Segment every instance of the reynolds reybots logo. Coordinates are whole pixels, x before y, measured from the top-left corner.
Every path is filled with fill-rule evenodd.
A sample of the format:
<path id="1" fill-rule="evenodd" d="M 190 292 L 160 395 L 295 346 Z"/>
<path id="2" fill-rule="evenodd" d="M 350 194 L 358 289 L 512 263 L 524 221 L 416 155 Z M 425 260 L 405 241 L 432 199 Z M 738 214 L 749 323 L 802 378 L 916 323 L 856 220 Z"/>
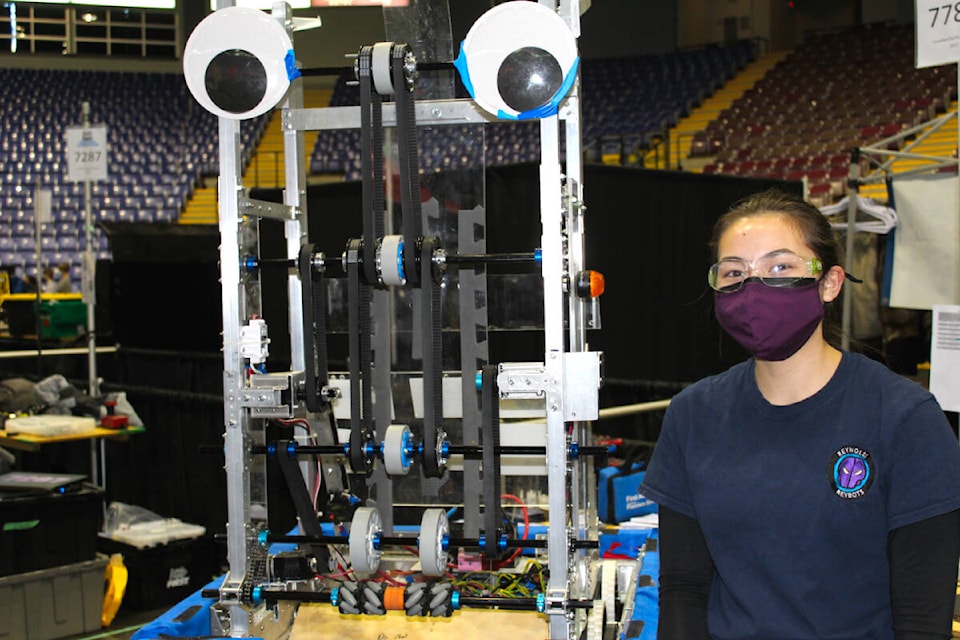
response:
<path id="1" fill-rule="evenodd" d="M 839 497 L 845 499 L 856 499 L 862 497 L 866 493 L 873 481 L 874 477 L 870 453 L 863 449 L 853 446 L 846 446 L 837 450 L 831 460 L 831 465 L 828 471 L 835 494 Z"/>

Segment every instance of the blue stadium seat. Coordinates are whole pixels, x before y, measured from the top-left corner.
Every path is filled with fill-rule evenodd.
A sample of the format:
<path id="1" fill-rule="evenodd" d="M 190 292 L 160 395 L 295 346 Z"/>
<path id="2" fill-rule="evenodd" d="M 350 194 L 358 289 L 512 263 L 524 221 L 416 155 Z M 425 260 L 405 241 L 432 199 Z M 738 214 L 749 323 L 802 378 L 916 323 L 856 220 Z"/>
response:
<path id="1" fill-rule="evenodd" d="M 31 243 L 35 232 L 32 223 L 21 221 L 16 221 L 11 226 L 11 234 L 15 239 L 24 237 L 31 238 Z"/>
<path id="2" fill-rule="evenodd" d="M 64 251 L 70 251 L 74 252 L 79 251 L 80 247 L 79 239 L 75 236 L 66 236 L 57 238 L 57 243 L 60 249 Z"/>
<path id="3" fill-rule="evenodd" d="M 22 267 L 24 264 L 23 259 L 21 254 L 15 251 L 4 250 L 0 250 L 0 265 L 7 266 L 13 266 L 18 265 Z"/>

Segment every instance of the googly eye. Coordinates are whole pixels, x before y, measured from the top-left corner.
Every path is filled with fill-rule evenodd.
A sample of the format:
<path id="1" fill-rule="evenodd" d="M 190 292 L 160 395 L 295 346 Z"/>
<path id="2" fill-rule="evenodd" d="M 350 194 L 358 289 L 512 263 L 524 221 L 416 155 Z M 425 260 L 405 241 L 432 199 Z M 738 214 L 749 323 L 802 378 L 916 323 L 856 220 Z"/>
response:
<path id="1" fill-rule="evenodd" d="M 532 119 L 555 115 L 574 82 L 579 62 L 575 37 L 561 17 L 554 11 L 536 2 L 513 0 L 498 5 L 485 13 L 473 24 L 462 44 L 460 54 L 455 62 L 463 83 L 477 104 L 486 111 L 502 119 Z"/>
<path id="2" fill-rule="evenodd" d="M 183 66 L 186 83 L 193 97 L 207 110 L 215 115 L 238 120 L 253 118 L 269 111 L 282 101 L 290 85 L 290 81 L 299 75 L 294 63 L 292 43 L 283 26 L 268 14 L 253 8 L 234 6 L 220 9 L 210 14 L 199 23 L 188 39 L 185 47 Z"/>

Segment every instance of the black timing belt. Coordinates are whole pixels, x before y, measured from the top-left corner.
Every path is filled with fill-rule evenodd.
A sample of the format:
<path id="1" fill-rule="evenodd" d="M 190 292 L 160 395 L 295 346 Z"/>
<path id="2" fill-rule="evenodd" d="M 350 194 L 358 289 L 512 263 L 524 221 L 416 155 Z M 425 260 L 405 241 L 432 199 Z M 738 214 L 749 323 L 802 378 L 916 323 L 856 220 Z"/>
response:
<path id="1" fill-rule="evenodd" d="M 350 447 L 350 465 L 353 473 L 366 475 L 372 470 L 372 456 L 367 456 L 364 449 L 369 438 L 370 430 L 368 426 L 371 414 L 368 399 L 370 395 L 369 372 L 370 368 L 369 347 L 369 330 L 363 332 L 361 325 L 361 317 L 365 315 L 369 326 L 369 287 L 361 282 L 359 256 L 361 240 L 349 240 L 347 252 L 349 344 L 349 361 L 351 418 L 349 443 Z"/>
<path id="2" fill-rule="evenodd" d="M 423 460 L 424 473 L 428 477 L 441 477 L 443 469 L 437 454 L 439 428 L 442 418 L 442 344 L 441 323 L 441 288 L 431 274 L 432 266 L 428 256 L 432 255 L 437 239 L 426 239 L 422 240 L 421 255 L 421 310 L 424 413 L 423 442 L 424 451 Z"/>
<path id="3" fill-rule="evenodd" d="M 361 175 L 363 187 L 362 192 L 362 232 L 363 236 L 362 257 L 365 278 L 368 283 L 377 283 L 375 252 L 376 239 L 383 233 L 376 233 L 383 225 L 382 221 L 384 204 L 383 187 L 382 98 L 373 88 L 372 67 L 373 46 L 365 46 L 360 49 L 358 60 L 358 79 L 360 88 L 361 116 Z"/>
<path id="4" fill-rule="evenodd" d="M 498 452 L 500 445 L 499 402 L 496 377 L 498 369 L 497 365 L 485 365 L 482 369 L 481 386 L 481 422 L 482 468 L 484 544 L 484 552 L 488 559 L 500 560 L 499 540 L 502 520 L 500 505 L 500 460 Z"/>
<path id="5" fill-rule="evenodd" d="M 424 411 L 423 442 L 423 470 L 426 477 L 440 477 L 444 472 L 438 452 L 440 429 L 442 418 L 442 376 L 441 289 L 439 279 L 432 277 L 432 257 L 435 250 L 440 248 L 438 239 L 422 239 L 422 221 L 415 103 L 411 83 L 407 82 L 406 65 L 409 48 L 404 44 L 396 44 L 391 51 L 391 76 L 396 99 L 396 115 L 401 194 L 401 224 L 404 241 L 403 260 L 408 287 L 421 289 L 421 314 Z"/>
<path id="6" fill-rule="evenodd" d="M 373 433 L 372 388 L 371 315 L 372 285 L 378 281 L 375 255 L 377 238 L 382 235 L 384 202 L 383 183 L 382 98 L 373 88 L 372 67 L 373 46 L 365 46 L 360 49 L 357 66 L 361 103 L 361 171 L 364 187 L 362 191 L 362 241 L 350 241 L 348 248 L 349 344 L 351 403 L 350 464 L 354 473 L 367 475 L 372 471 L 373 457 L 364 450 Z M 361 278 L 360 262 L 364 266 Z"/>
<path id="7" fill-rule="evenodd" d="M 416 241 L 422 234 L 419 171 L 418 173 L 417 133 L 414 98 L 412 89 L 406 81 L 405 68 L 406 56 L 409 50 L 408 46 L 399 44 L 394 46 L 391 52 L 391 75 L 396 98 L 396 114 L 400 180 L 402 187 L 401 201 L 402 211 L 402 234 L 405 240 L 403 262 L 408 268 L 406 272 L 409 286 L 415 287 L 420 284 L 420 274 L 412 267 L 416 260 Z"/>
<path id="8" fill-rule="evenodd" d="M 306 403 L 308 410 L 315 413 L 323 410 L 325 403 L 321 393 L 328 380 L 328 360 L 325 323 L 326 317 L 326 290 L 325 279 L 321 271 L 313 269 L 312 261 L 316 246 L 308 243 L 301 247 L 298 262 L 302 296 L 303 316 L 303 334 L 310 342 L 306 347 L 307 355 L 305 371 Z"/>

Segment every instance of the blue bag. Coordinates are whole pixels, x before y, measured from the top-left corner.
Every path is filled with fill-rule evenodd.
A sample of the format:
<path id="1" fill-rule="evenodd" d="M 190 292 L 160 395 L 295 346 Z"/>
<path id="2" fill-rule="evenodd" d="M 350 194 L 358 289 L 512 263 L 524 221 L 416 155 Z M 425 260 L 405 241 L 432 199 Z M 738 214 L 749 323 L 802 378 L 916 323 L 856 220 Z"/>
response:
<path id="1" fill-rule="evenodd" d="M 639 486 L 645 474 L 645 462 L 629 461 L 619 466 L 609 466 L 600 470 L 598 485 L 598 514 L 601 520 L 609 524 L 623 522 L 633 517 L 657 512 L 656 503 L 639 493 Z"/>

